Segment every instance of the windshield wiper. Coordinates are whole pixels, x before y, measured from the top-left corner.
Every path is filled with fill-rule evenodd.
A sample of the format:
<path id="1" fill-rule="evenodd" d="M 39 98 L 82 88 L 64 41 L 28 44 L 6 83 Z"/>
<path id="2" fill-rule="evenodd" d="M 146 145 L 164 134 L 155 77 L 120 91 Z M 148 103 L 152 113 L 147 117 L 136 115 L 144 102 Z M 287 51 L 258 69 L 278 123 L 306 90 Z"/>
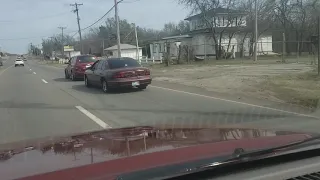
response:
<path id="1" fill-rule="evenodd" d="M 270 148 L 260 150 L 250 151 L 246 152 L 243 148 L 236 148 L 231 156 L 232 157 L 221 162 L 217 162 L 209 164 L 196 168 L 198 170 L 209 168 L 221 165 L 226 165 L 232 163 L 236 163 L 250 161 L 262 158 L 265 156 L 273 154 L 277 152 L 285 151 L 289 150 L 293 150 L 297 148 L 301 148 L 301 145 L 308 144 L 306 143 L 310 143 L 313 141 L 320 140 L 320 136 L 315 136 L 304 140 L 288 144 Z"/>

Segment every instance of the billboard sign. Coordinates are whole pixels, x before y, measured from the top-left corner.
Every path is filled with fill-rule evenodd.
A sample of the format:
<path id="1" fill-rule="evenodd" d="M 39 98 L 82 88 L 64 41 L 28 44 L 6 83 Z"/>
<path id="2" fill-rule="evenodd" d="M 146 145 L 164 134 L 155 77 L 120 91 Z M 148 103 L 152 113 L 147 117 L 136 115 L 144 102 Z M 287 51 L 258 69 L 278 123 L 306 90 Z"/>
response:
<path id="1" fill-rule="evenodd" d="M 72 46 L 64 46 L 64 52 L 69 52 L 74 51 L 74 47 Z"/>

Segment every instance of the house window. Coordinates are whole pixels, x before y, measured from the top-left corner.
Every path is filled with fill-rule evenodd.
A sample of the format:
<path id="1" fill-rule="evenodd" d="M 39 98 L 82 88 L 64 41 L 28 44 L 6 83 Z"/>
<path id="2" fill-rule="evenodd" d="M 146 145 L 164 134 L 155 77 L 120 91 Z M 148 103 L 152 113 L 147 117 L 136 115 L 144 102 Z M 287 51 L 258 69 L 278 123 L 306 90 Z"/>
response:
<path id="1" fill-rule="evenodd" d="M 237 26 L 236 22 L 236 18 L 233 18 L 231 23 L 231 27 L 236 27 Z"/>
<path id="2" fill-rule="evenodd" d="M 195 30 L 197 25 L 197 21 L 196 20 L 192 20 L 190 25 L 191 27 L 190 28 L 191 30 Z"/>
<path id="3" fill-rule="evenodd" d="M 242 17 L 238 19 L 238 24 L 237 22 L 238 26 L 246 26 L 246 18 L 247 17 L 243 16 Z"/>
<path id="4" fill-rule="evenodd" d="M 156 46 L 158 45 L 154 44 L 153 45 L 153 53 L 156 53 Z"/>
<path id="5" fill-rule="evenodd" d="M 219 17 L 219 27 L 223 27 L 224 25 L 224 17 Z"/>
<path id="6" fill-rule="evenodd" d="M 225 16 L 221 17 L 223 18 L 222 26 L 225 27 L 227 24 L 226 19 L 225 21 Z"/>
<path id="7" fill-rule="evenodd" d="M 215 28 L 216 27 L 217 27 L 219 22 L 217 17 L 214 17 L 213 20 Z"/>

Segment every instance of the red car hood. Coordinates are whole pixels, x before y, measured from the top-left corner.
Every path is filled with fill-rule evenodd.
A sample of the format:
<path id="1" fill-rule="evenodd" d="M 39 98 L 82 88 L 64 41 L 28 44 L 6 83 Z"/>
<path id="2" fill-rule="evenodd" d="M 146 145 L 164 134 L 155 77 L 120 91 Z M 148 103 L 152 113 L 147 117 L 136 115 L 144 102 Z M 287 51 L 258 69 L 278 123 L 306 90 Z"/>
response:
<path id="1" fill-rule="evenodd" d="M 45 138 L 0 145 L 0 174 L 2 180 L 22 178 L 30 180 L 43 179 L 64 179 L 68 180 L 73 179 L 91 179 L 102 177 L 113 178 L 121 174 L 144 169 L 191 161 L 194 160 L 231 154 L 235 149 L 240 147 L 249 150 L 272 147 L 302 140 L 312 136 L 308 134 L 289 132 L 284 132 L 256 129 L 218 128 L 184 128 L 144 127 L 138 127 L 106 130 L 83 134 L 72 135 L 63 137 Z"/>

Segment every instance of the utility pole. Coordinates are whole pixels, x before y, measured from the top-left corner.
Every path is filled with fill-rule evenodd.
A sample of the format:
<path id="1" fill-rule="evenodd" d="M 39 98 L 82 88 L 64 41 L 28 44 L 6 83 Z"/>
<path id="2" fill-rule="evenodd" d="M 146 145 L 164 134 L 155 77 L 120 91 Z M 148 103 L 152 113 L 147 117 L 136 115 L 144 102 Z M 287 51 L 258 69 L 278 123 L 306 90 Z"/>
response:
<path id="1" fill-rule="evenodd" d="M 134 25 L 133 23 L 135 32 L 136 44 L 136 49 L 137 53 L 136 51 L 137 55 L 137 59 L 139 62 L 140 63 L 141 63 L 140 58 L 140 56 L 139 51 L 140 53 L 139 48 L 139 44 L 137 32 L 137 28 L 135 24 Z"/>
<path id="2" fill-rule="evenodd" d="M 254 35 L 255 33 L 255 37 L 254 52 L 254 61 L 257 61 L 257 49 L 258 33 L 258 21 L 257 23 L 258 15 L 257 4 L 257 0 L 255 0 L 255 30 L 253 31 L 255 31 Z"/>
<path id="3" fill-rule="evenodd" d="M 79 13 L 79 9 L 78 7 L 84 4 L 80 3 L 82 4 L 75 3 L 74 4 L 70 4 L 70 6 L 74 6 L 75 8 L 75 10 L 73 10 L 74 14 L 75 12 L 77 16 L 78 30 L 80 39 L 81 53 L 82 55 L 83 51 L 82 37 L 81 32 L 80 22 Z"/>
<path id="4" fill-rule="evenodd" d="M 115 17 L 117 29 L 117 42 L 118 54 L 118 58 L 121 58 L 121 54 L 120 39 L 120 30 L 119 23 L 118 8 L 118 4 L 117 0 L 114 0 L 115 4 Z"/>
<path id="5" fill-rule="evenodd" d="M 102 42 L 102 56 L 104 56 L 105 43 L 105 39 L 103 37 Z"/>
<path id="6" fill-rule="evenodd" d="M 66 27 L 59 27 L 57 28 L 61 29 L 62 33 L 62 41 L 61 39 L 62 43 L 61 41 L 62 45 L 62 51 L 61 51 L 63 58 L 64 56 L 64 29 L 66 29 Z"/>
<path id="7" fill-rule="evenodd" d="M 320 16 L 318 16 L 318 44 L 317 42 L 318 46 L 318 77 L 320 74 Z"/>

